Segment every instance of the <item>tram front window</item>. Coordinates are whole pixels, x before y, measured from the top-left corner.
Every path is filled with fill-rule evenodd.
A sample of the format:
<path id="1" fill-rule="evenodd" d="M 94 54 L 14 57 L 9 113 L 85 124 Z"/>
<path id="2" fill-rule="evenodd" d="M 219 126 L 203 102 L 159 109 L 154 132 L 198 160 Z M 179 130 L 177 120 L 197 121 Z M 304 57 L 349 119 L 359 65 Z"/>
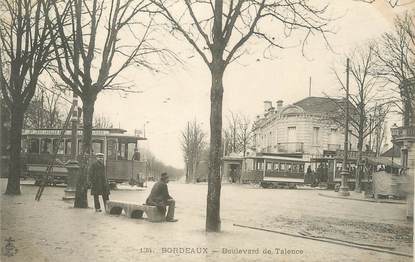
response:
<path id="1" fill-rule="evenodd" d="M 41 154 L 51 154 L 52 152 L 52 146 L 53 148 L 52 140 L 48 138 L 43 138 L 45 139 L 41 139 Z"/>
<path id="2" fill-rule="evenodd" d="M 111 140 L 107 140 L 107 160 L 114 160 L 116 159 L 117 149 L 117 144 L 116 140 L 110 139 Z"/>
<path id="3" fill-rule="evenodd" d="M 122 143 L 119 144 L 118 153 L 118 159 L 121 160 L 125 160 L 126 158 L 125 151 L 126 145 Z"/>
<path id="4" fill-rule="evenodd" d="M 134 149 L 136 146 L 136 144 L 134 143 L 128 143 L 128 155 L 127 157 L 130 161 L 133 157 L 134 151 Z"/>
<path id="5" fill-rule="evenodd" d="M 93 154 L 101 153 L 105 153 L 103 151 L 103 141 L 101 140 L 93 140 L 92 144 L 92 148 Z"/>
<path id="6" fill-rule="evenodd" d="M 53 140 L 54 148 L 58 147 L 57 154 L 64 154 L 64 144 L 62 139 L 59 143 L 59 140 L 57 139 L 55 139 Z"/>

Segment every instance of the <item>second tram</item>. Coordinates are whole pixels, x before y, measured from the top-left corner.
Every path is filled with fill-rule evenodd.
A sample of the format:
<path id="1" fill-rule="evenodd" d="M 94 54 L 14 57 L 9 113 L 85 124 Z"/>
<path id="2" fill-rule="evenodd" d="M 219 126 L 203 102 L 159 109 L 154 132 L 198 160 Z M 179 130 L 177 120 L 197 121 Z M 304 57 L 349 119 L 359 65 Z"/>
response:
<path id="1" fill-rule="evenodd" d="M 299 158 L 276 156 L 261 154 L 254 156 L 248 156 L 244 158 L 228 157 L 224 159 L 224 173 L 225 177 L 229 178 L 230 182 L 234 182 L 249 183 L 249 182 L 258 183 L 264 188 L 275 188 L 279 187 L 294 188 L 298 185 L 303 185 L 305 181 L 305 173 L 304 169 L 306 161 Z"/>
<path id="2" fill-rule="evenodd" d="M 138 141 L 145 140 L 145 138 L 126 134 L 126 130 L 115 128 L 108 128 L 104 129 L 93 129 L 92 134 L 92 160 L 96 153 L 103 153 L 105 162 L 106 172 L 109 182 L 114 183 L 142 181 L 146 177 L 147 171 L 146 161 L 140 160 L 132 160 L 134 151 L 138 146 Z M 29 129 L 23 131 L 22 141 L 23 157 L 23 162 L 25 165 L 25 172 L 27 176 L 35 178 L 38 183 L 41 180 L 46 171 L 47 166 L 50 162 L 53 156 L 53 148 L 58 147 L 55 163 L 52 170 L 51 183 L 55 184 L 60 183 L 66 183 L 67 174 L 68 172 L 65 166 L 66 162 L 71 159 L 71 148 L 73 144 L 71 140 L 71 131 L 66 131 L 61 141 L 59 141 L 61 129 Z M 77 153 L 82 145 L 82 129 L 78 131 Z"/>

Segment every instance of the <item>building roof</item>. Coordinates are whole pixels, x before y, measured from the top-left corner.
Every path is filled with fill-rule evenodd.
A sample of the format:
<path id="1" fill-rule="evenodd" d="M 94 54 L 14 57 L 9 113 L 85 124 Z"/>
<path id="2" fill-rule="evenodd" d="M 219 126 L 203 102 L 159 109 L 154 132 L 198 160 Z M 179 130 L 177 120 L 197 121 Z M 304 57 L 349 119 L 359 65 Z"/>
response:
<path id="1" fill-rule="evenodd" d="M 383 157 L 401 157 L 401 150 L 399 146 L 397 145 L 395 145 L 389 149 L 385 152 L 380 155 Z"/>
<path id="2" fill-rule="evenodd" d="M 325 97 L 307 97 L 293 104 L 304 109 L 304 111 L 308 112 L 309 113 L 332 113 L 338 111 L 339 105 L 343 104 L 344 103 L 343 99 L 337 99 Z"/>
<path id="3" fill-rule="evenodd" d="M 299 115 L 303 114 L 316 115 L 324 116 L 324 117 L 336 115 L 340 115 L 344 114 L 343 109 L 345 103 L 345 99 L 341 98 L 319 97 L 315 97 L 311 96 L 300 100 L 290 105 L 287 105 L 277 112 L 268 113 L 262 118 L 257 119 L 254 123 L 253 130 L 259 129 L 274 121 L 279 115 Z M 349 102 L 349 108 L 351 115 L 355 109 L 352 103 Z"/>

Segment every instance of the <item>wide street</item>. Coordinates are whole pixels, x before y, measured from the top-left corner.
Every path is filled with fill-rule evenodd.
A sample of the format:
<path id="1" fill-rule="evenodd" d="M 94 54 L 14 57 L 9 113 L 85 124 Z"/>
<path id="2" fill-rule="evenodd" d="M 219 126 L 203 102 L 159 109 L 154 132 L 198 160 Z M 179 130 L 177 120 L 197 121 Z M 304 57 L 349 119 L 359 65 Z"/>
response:
<path id="1" fill-rule="evenodd" d="M 262 189 L 252 185 L 238 185 L 224 184 L 222 188 L 221 206 L 222 232 L 205 234 L 204 230 L 207 184 L 189 185 L 171 182 L 169 186 L 170 193 L 176 200 L 176 213 L 177 223 L 153 223 L 140 219 L 130 219 L 124 216 L 115 216 L 94 212 L 92 199 L 89 195 L 89 209 L 74 209 L 71 203 L 62 201 L 63 187 L 46 187 L 40 202 L 34 200 L 37 187 L 30 185 L 22 185 L 22 195 L 14 197 L 1 195 L 1 217 L 2 261 L 412 261 L 412 257 L 407 257 L 341 245 L 294 237 L 281 234 L 234 226 L 234 224 L 243 225 L 299 235 L 311 235 L 385 247 L 394 252 L 412 254 L 413 240 L 413 226 L 405 218 L 405 205 L 367 202 L 323 197 L 318 194 L 327 191 L 309 190 Z M 152 184 L 145 189 L 132 189 L 127 186 L 121 186 L 119 190 L 111 192 L 110 199 L 144 203 Z M 251 250 L 252 254 L 231 254 L 236 248 L 241 252 Z M 6 180 L 1 179 L 1 190 L 5 188 Z M 298 254 L 282 254 L 285 249 Z M 5 252 L 6 243 L 10 251 Z"/>

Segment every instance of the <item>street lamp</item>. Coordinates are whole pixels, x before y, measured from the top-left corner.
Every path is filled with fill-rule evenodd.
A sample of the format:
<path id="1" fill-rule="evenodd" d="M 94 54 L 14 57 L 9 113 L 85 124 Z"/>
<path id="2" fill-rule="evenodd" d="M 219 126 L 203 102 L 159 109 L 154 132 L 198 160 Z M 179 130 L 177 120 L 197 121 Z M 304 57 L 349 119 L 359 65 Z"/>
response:
<path id="1" fill-rule="evenodd" d="M 71 120 L 71 160 L 65 164 L 66 169 L 67 167 L 68 173 L 67 182 L 67 186 L 64 191 L 65 193 L 63 200 L 71 200 L 75 199 L 76 188 L 76 184 L 79 176 L 79 171 L 80 167 L 77 160 L 78 128 L 78 99 L 77 95 L 73 92 L 73 108 Z"/>
<path id="2" fill-rule="evenodd" d="M 346 115 L 345 120 L 345 129 L 344 134 L 345 132 L 344 145 L 344 153 L 342 167 L 342 171 L 340 172 L 341 178 L 341 185 L 339 189 L 339 195 L 344 196 L 349 196 L 350 194 L 349 189 L 347 185 L 347 177 L 349 176 L 349 172 L 346 165 L 347 165 L 348 154 L 349 144 L 349 90 L 349 58 L 347 58 L 346 90 L 346 107 L 345 111 Z"/>

